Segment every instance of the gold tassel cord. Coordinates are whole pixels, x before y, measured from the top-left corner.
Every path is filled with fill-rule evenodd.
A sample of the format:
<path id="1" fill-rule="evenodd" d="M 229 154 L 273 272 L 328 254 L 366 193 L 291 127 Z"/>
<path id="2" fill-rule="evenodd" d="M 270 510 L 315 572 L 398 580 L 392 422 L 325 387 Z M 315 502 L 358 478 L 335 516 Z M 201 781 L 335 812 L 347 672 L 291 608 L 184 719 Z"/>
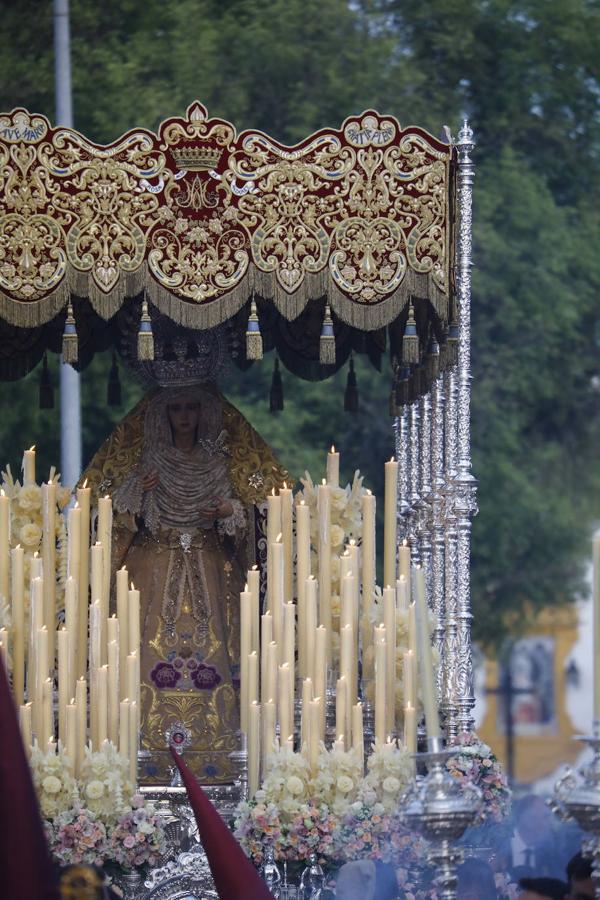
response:
<path id="1" fill-rule="evenodd" d="M 137 344 L 138 350 L 138 359 L 142 361 L 154 361 L 154 339 L 152 329 L 151 319 L 148 308 L 148 302 L 144 300 L 142 306 L 142 312 L 138 334 L 138 340 Z"/>
<path id="2" fill-rule="evenodd" d="M 335 337 L 330 307 L 326 304 L 325 309 L 325 313 L 321 330 L 319 345 L 319 360 L 322 365 L 334 365 L 336 361 L 336 354 Z"/>
<path id="3" fill-rule="evenodd" d="M 69 303 L 67 309 L 67 315 L 64 328 L 62 342 L 62 352 L 63 362 L 72 365 L 78 363 L 78 338 L 76 328 L 76 324 L 73 311 L 73 305 Z"/>
<path id="4" fill-rule="evenodd" d="M 263 358 L 263 343 L 257 311 L 256 303 L 253 298 L 251 302 L 251 309 L 247 324 L 246 337 L 246 358 L 249 360 L 258 360 Z"/>
<path id="5" fill-rule="evenodd" d="M 414 307 L 412 301 L 409 306 L 408 316 L 402 340 L 402 360 L 405 365 L 418 364 L 419 360 L 419 340 L 414 313 Z"/>
<path id="6" fill-rule="evenodd" d="M 425 363 L 427 376 L 429 382 L 433 382 L 438 377 L 440 369 L 440 347 L 434 335 L 429 342 Z"/>

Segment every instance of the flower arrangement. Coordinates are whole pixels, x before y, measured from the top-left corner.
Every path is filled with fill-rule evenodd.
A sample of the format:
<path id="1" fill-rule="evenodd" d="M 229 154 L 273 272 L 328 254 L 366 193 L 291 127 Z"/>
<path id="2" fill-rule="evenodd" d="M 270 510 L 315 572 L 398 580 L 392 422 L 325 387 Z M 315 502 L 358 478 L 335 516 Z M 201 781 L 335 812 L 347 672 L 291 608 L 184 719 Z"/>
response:
<path id="1" fill-rule="evenodd" d="M 166 850 L 166 839 L 161 819 L 151 804 L 146 803 L 142 795 L 135 793 L 128 776 L 128 761 L 121 757 L 110 742 L 105 742 L 101 751 L 93 752 L 88 747 L 80 776 L 76 779 L 72 773 L 72 764 L 60 745 L 57 752 L 51 751 L 43 752 L 35 745 L 31 750 L 31 769 L 43 816 L 50 849 L 57 862 L 64 865 L 81 863 L 103 865 L 109 862 L 128 867 L 156 864 Z"/>
<path id="2" fill-rule="evenodd" d="M 19 545 L 24 549 L 24 571 L 25 583 L 29 584 L 31 561 L 35 554 L 41 551 L 43 522 L 42 509 L 42 487 L 37 484 L 22 485 L 20 481 L 15 479 L 8 464 L 1 474 L 2 481 L 1 488 L 10 500 L 10 546 L 12 550 Z M 57 611 L 64 607 L 64 590 L 67 573 L 67 535 L 65 510 L 71 498 L 70 488 L 61 486 L 60 477 L 53 466 L 49 473 L 49 480 L 57 484 L 57 513 L 55 517 L 56 545 L 56 585 Z"/>
<path id="3" fill-rule="evenodd" d="M 481 790 L 484 802 L 477 825 L 500 823 L 510 814 L 511 800 L 511 792 L 501 766 L 489 746 L 481 742 L 475 733 L 461 733 L 454 742 L 455 754 L 447 760 L 446 767 L 450 774 L 462 784 L 474 784 Z"/>
<path id="4" fill-rule="evenodd" d="M 344 860 L 370 855 L 374 858 L 384 858 L 388 847 L 399 853 L 405 832 L 394 812 L 400 795 L 411 777 L 410 760 L 404 748 L 390 744 L 383 747 L 376 746 L 369 762 L 367 777 L 363 777 L 361 757 L 355 750 L 345 751 L 335 748 L 328 752 L 322 747 L 314 773 L 303 755 L 284 748 L 271 755 L 268 770 L 262 786 L 251 800 L 238 806 L 235 822 L 235 834 L 247 853 L 258 865 L 262 862 L 266 849 L 272 849 L 276 859 L 303 860 L 315 852 L 323 861 Z"/>

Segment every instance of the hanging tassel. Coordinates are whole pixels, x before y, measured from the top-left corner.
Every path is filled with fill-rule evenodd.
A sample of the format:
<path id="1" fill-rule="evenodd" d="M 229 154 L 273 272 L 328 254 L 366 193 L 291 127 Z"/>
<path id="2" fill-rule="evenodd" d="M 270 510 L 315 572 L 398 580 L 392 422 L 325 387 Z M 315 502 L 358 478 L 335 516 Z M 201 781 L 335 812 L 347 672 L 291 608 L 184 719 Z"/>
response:
<path id="1" fill-rule="evenodd" d="M 334 365 L 336 361 L 336 354 L 335 337 L 330 307 L 326 304 L 324 317 L 320 335 L 319 350 L 319 360 L 322 365 Z"/>
<path id="2" fill-rule="evenodd" d="M 402 360 L 405 365 L 416 364 L 419 362 L 419 340 L 414 313 L 414 308 L 411 300 L 409 308 L 408 316 L 402 340 Z"/>
<path id="3" fill-rule="evenodd" d="M 281 374 L 279 368 L 279 361 L 277 357 L 275 357 L 270 391 L 269 404 L 270 412 L 274 413 L 282 411 L 284 407 L 283 396 L 283 390 Z"/>
<path id="4" fill-rule="evenodd" d="M 44 352 L 42 367 L 39 384 L 39 409 L 54 409 L 54 390 L 51 375 L 48 367 L 47 354 Z"/>
<path id="5" fill-rule="evenodd" d="M 151 319 L 149 313 L 147 301 L 144 299 L 142 306 L 142 312 L 138 334 L 138 340 L 137 344 L 138 358 L 141 361 L 154 361 L 154 339 L 152 329 Z"/>
<path id="6" fill-rule="evenodd" d="M 263 343 L 257 311 L 256 302 L 252 298 L 251 305 L 251 309 L 247 324 L 246 335 L 246 358 L 249 360 L 258 360 L 263 358 Z"/>
<path id="7" fill-rule="evenodd" d="M 63 362 L 73 365 L 78 362 L 78 340 L 75 321 L 72 304 L 68 303 L 67 316 L 65 322 L 62 341 L 62 352 Z"/>
<path id="8" fill-rule="evenodd" d="M 113 350 L 111 368 L 109 372 L 107 388 L 107 405 L 111 407 L 116 407 L 121 405 L 122 401 L 122 396 L 119 372 L 116 355 Z"/>
<path id="9" fill-rule="evenodd" d="M 449 327 L 447 342 L 447 363 L 450 367 L 457 363 L 458 357 L 459 327 L 456 319 L 453 319 Z"/>
<path id="10" fill-rule="evenodd" d="M 408 405 L 410 401 L 410 387 L 411 371 L 409 366 L 403 366 L 400 371 L 400 375 L 397 388 L 396 397 L 398 406 L 402 407 Z"/>
<path id="11" fill-rule="evenodd" d="M 344 397 L 344 411 L 354 413 L 358 411 L 359 398 L 356 375 L 354 367 L 353 357 L 350 356 L 346 387 Z"/>
<path id="12" fill-rule="evenodd" d="M 432 383 L 438 377 L 440 369 L 440 348 L 435 336 L 432 336 L 429 342 L 425 363 L 427 376 L 429 383 Z"/>
<path id="13" fill-rule="evenodd" d="M 400 408 L 398 404 L 399 371 L 399 369 L 396 363 L 394 363 L 394 373 L 392 385 L 389 398 L 389 415 L 394 418 L 400 414 Z"/>

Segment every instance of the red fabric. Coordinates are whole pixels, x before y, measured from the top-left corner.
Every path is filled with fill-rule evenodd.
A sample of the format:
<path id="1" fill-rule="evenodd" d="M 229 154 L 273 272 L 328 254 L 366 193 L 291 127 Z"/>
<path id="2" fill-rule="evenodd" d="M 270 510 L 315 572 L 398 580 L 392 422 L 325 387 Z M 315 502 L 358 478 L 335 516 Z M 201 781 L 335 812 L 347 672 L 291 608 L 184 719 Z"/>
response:
<path id="1" fill-rule="evenodd" d="M 5 668 L 0 660 L 0 895 L 10 900 L 54 900 L 58 895 L 35 792 L 21 737 L 20 730 Z"/>
<path id="2" fill-rule="evenodd" d="M 217 811 L 180 756 L 171 748 L 172 753 L 186 788 L 189 801 L 195 816 L 202 842 L 220 900 L 273 900 L 273 896 Z"/>

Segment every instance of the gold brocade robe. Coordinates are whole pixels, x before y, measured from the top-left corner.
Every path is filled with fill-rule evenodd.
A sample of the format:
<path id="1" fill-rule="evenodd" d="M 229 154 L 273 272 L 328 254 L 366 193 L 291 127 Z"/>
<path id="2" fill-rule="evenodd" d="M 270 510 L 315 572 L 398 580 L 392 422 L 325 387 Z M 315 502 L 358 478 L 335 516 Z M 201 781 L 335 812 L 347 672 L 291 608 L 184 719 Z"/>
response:
<path id="1" fill-rule="evenodd" d="M 238 411 L 215 390 L 215 401 L 222 404 L 223 426 L 228 434 L 228 472 L 233 496 L 243 504 L 247 514 L 247 533 L 231 537 L 220 534 L 216 528 L 163 529 L 154 534 L 125 514 L 116 518 L 113 532 L 112 573 L 125 564 L 136 587 L 140 589 L 141 611 L 141 648 L 140 659 L 141 751 L 139 779 L 142 784 L 169 784 L 172 763 L 165 731 L 179 721 L 191 732 L 191 743 L 184 756 L 201 783 L 227 783 L 237 775 L 228 755 L 238 747 L 239 709 L 239 595 L 245 580 L 245 568 L 254 562 L 254 509 L 290 476 L 275 460 L 271 450 Z M 144 417 L 150 394 L 127 415 L 96 454 L 82 478 L 92 486 L 94 497 L 116 491 L 138 462 L 142 453 Z"/>

